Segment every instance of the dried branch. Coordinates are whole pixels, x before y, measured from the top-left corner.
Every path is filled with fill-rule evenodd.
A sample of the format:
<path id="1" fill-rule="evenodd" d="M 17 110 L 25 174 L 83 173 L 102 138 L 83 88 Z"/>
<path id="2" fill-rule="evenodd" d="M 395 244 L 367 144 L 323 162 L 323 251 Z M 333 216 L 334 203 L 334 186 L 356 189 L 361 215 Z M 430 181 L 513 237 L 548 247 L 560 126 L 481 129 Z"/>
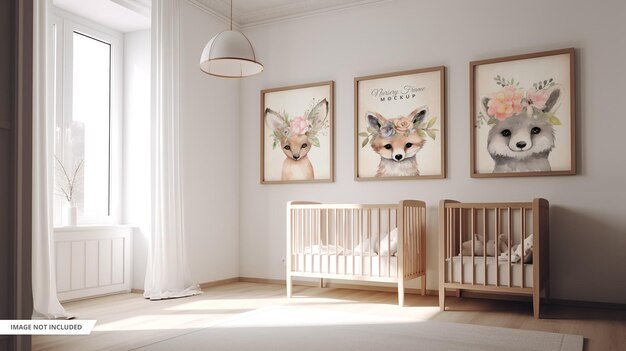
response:
<path id="1" fill-rule="evenodd" d="M 69 203 L 73 203 L 76 187 L 79 180 L 80 172 L 84 164 L 84 159 L 81 159 L 73 170 L 73 174 L 70 176 L 67 170 L 62 163 L 59 158 L 55 154 L 55 159 L 59 165 L 62 172 L 63 180 L 63 184 L 57 184 L 58 188 Z"/>

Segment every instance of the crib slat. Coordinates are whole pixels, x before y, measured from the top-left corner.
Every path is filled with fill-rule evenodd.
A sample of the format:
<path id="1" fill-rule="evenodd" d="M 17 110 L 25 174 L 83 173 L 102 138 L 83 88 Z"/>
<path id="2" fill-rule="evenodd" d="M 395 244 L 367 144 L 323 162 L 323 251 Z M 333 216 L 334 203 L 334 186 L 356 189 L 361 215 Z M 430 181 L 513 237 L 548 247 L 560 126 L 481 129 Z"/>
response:
<path id="1" fill-rule="evenodd" d="M 507 229 L 508 241 L 510 247 L 512 242 L 511 239 L 511 233 L 512 225 L 511 221 L 512 221 L 511 207 L 508 207 L 508 225 Z M 508 273 L 509 274 L 508 281 L 508 286 L 511 287 L 512 285 L 512 281 L 511 283 L 512 277 L 512 260 L 510 255 L 509 254 L 509 258 Z"/>
<path id="2" fill-rule="evenodd" d="M 472 228 L 472 233 L 471 231 L 470 235 L 472 242 L 472 285 L 476 283 L 475 275 L 476 277 L 476 275 L 474 271 L 476 270 L 474 263 L 475 263 L 474 254 L 474 233 L 476 233 L 476 229 L 474 221 L 474 210 L 473 207 L 470 211 L 470 228 Z M 483 242 L 483 255 L 485 252 L 485 245 Z M 484 236 L 482 240 L 485 240 Z"/>
<path id="3" fill-rule="evenodd" d="M 292 271 L 297 269 L 296 268 L 297 266 L 298 265 L 294 264 L 294 257 L 297 252 L 296 247 L 297 241 L 296 243 L 297 237 L 297 210 L 293 209 L 292 208 L 290 212 L 291 216 L 290 218 L 291 220 L 291 240 L 290 245 L 291 265 Z"/>
<path id="4" fill-rule="evenodd" d="M 329 219 L 330 221 L 329 213 L 329 209 L 325 209 L 325 225 L 326 237 L 327 257 L 327 273 L 330 273 L 330 256 L 331 252 L 330 252 L 329 231 Z"/>
<path id="5" fill-rule="evenodd" d="M 521 242 L 523 243 L 525 239 L 526 235 L 526 210 L 525 208 L 521 208 L 521 230 Z M 525 277 L 524 276 L 525 272 L 524 267 L 524 260 L 520 260 L 521 272 L 521 283 L 519 287 L 524 288 Z"/>
<path id="6" fill-rule="evenodd" d="M 287 268 L 291 273 L 294 269 L 293 264 L 293 253 L 295 252 L 294 248 L 295 234 L 295 214 L 296 210 L 292 209 L 290 211 L 290 230 L 289 255 L 287 264 Z"/>
<path id="7" fill-rule="evenodd" d="M 316 244 L 315 241 L 316 220 L 315 215 L 315 209 L 311 209 L 310 211 L 309 209 L 309 221 L 310 239 L 310 243 L 313 247 Z M 316 272 L 315 267 L 315 261 L 314 259 L 317 254 L 313 255 L 311 255 L 311 262 L 312 272 Z"/>
<path id="8" fill-rule="evenodd" d="M 303 256 L 302 264 L 301 267 L 302 271 L 306 271 L 306 266 L 305 245 L 305 221 L 304 223 L 305 215 L 305 211 L 303 208 L 300 212 L 300 216 L 299 220 L 300 224 L 300 240 L 301 252 Z"/>
<path id="9" fill-rule="evenodd" d="M 378 208 L 377 213 L 377 223 L 378 229 L 377 233 L 378 233 L 377 239 L 380 244 L 381 238 L 382 240 L 381 233 L 381 210 L 382 209 Z M 381 257 L 380 253 L 381 253 L 380 245 L 379 244 L 378 261 L 378 275 L 380 278 L 381 274 Z"/>
<path id="10" fill-rule="evenodd" d="M 306 253 L 306 249 L 308 234 L 308 210 L 305 209 L 303 212 L 303 234 L 304 232 L 303 240 L 303 244 L 304 250 Z M 307 267 L 308 267 L 307 261 L 306 259 L 306 255 L 305 253 L 304 266 L 305 271 L 308 271 Z"/>
<path id="11" fill-rule="evenodd" d="M 415 207 L 410 208 L 412 220 L 410 240 L 411 245 L 410 246 L 410 250 L 408 259 L 411 265 L 411 272 L 410 270 L 411 275 L 416 274 L 418 267 L 418 263 L 416 259 L 415 253 L 416 249 L 416 227 L 418 223 L 418 214 Z"/>
<path id="12" fill-rule="evenodd" d="M 414 252 L 414 241 L 415 243 L 414 236 L 415 231 L 416 219 L 415 208 L 411 207 L 408 207 L 409 218 L 410 220 L 409 224 L 408 237 L 405 241 L 405 245 L 407 248 L 407 256 L 406 254 L 405 259 L 406 265 L 409 269 L 405 270 L 405 275 L 413 275 L 416 269 L 415 264 L 417 263 L 413 260 Z"/>
<path id="13" fill-rule="evenodd" d="M 342 214 L 342 225 L 343 229 L 342 232 L 343 242 L 343 246 L 344 250 L 346 249 L 347 239 L 347 212 L 346 214 L 347 209 L 343 209 Z M 347 257 L 343 251 L 342 255 L 344 260 L 344 267 L 343 274 L 347 274 Z"/>
<path id="14" fill-rule="evenodd" d="M 294 210 L 294 214 L 295 218 L 293 222 L 294 229 L 295 233 L 295 239 L 293 243 L 292 242 L 293 247 L 293 251 L 291 252 L 298 252 L 299 236 L 300 238 L 299 227 L 300 229 L 299 220 L 299 210 Z M 300 259 L 296 260 L 296 267 L 295 267 L 297 271 L 300 271 L 301 267 L 300 266 Z"/>
<path id="15" fill-rule="evenodd" d="M 499 235 L 500 227 L 501 213 L 500 208 L 497 208 L 496 211 L 495 232 L 496 239 L 495 242 L 495 251 L 497 251 L 499 246 Z M 495 266 L 494 264 L 496 275 L 496 286 L 499 286 L 499 268 L 497 262 L 496 262 Z"/>
<path id="16" fill-rule="evenodd" d="M 422 215 L 421 208 L 415 208 L 416 220 L 415 232 L 414 245 L 414 255 L 413 260 L 415 260 L 415 272 L 413 273 L 419 274 L 421 265 L 421 258 L 419 252 L 419 248 L 421 236 L 420 237 L 422 219 Z"/>
<path id="17" fill-rule="evenodd" d="M 417 233 L 417 227 L 418 223 L 417 220 L 419 215 L 416 208 L 412 207 L 410 208 L 411 214 L 411 250 L 410 254 L 411 258 L 409 259 L 411 263 L 411 274 L 416 274 L 419 266 L 419 262 L 417 259 L 417 237 L 415 236 Z"/>
<path id="18" fill-rule="evenodd" d="M 313 237 L 312 239 L 313 231 L 311 230 L 311 226 L 313 222 L 313 220 L 311 217 L 311 213 L 312 211 L 310 209 L 306 211 L 306 220 L 307 238 L 309 247 L 313 248 Z M 313 265 L 313 251 L 311 251 L 311 255 L 309 255 L 309 270 L 311 273 L 315 272 L 315 268 Z"/>
<path id="19" fill-rule="evenodd" d="M 337 217 L 337 211 L 336 207 L 333 211 L 335 215 L 335 273 L 339 273 L 339 257 L 337 245 L 337 236 L 339 232 L 339 217 Z"/>
<path id="20" fill-rule="evenodd" d="M 364 245 L 362 226 L 362 209 L 358 209 L 358 221 L 357 230 L 359 238 L 360 247 L 361 269 L 361 275 L 363 276 L 365 275 L 364 268 L 364 254 L 365 256 L 364 249 Z"/>
<path id="21" fill-rule="evenodd" d="M 463 229 L 464 225 L 463 218 L 463 209 L 459 209 L 459 240 L 460 262 L 460 281 L 462 285 L 464 282 L 464 262 L 462 249 L 463 237 Z M 473 255 L 473 240 L 471 240 L 471 245 L 472 253 Z"/>
<path id="22" fill-rule="evenodd" d="M 482 210 L 483 214 L 483 237 L 485 242 L 485 248 L 486 248 L 487 236 L 487 209 L 483 208 Z M 483 266 L 484 272 L 483 285 L 486 286 L 487 284 L 487 264 L 486 249 L 483 251 Z"/>
<path id="23" fill-rule="evenodd" d="M 306 213 L 307 215 L 307 210 L 303 208 L 302 217 L 302 236 L 303 258 L 303 264 L 304 270 L 306 273 L 308 267 L 306 257 L 306 248 L 307 228 L 307 218 Z"/>
<path id="24" fill-rule="evenodd" d="M 409 218 L 408 229 L 405 241 L 403 246 L 406 247 L 404 259 L 405 266 L 411 268 L 404 270 L 405 275 L 409 275 L 412 274 L 414 269 L 411 261 L 412 259 L 412 254 L 413 238 L 415 221 L 414 210 L 412 207 L 408 207 L 407 210 Z"/>
<path id="25" fill-rule="evenodd" d="M 452 225 L 452 209 L 450 208 L 446 210 L 448 210 L 448 229 L 446 232 L 446 240 L 448 243 L 448 256 L 450 259 L 450 261 L 448 261 L 448 279 L 451 283 L 452 281 L 452 261 L 454 260 L 454 256 L 456 256 L 452 254 L 452 242 L 453 238 Z"/>
<path id="26" fill-rule="evenodd" d="M 416 274 L 419 265 L 419 261 L 417 255 L 417 225 L 419 224 L 417 221 L 418 216 L 417 208 L 411 207 L 410 212 L 411 210 L 411 257 L 409 262 L 411 262 L 411 274 Z"/>
<path id="27" fill-rule="evenodd" d="M 300 220 L 301 226 L 301 251 L 303 256 L 303 260 L 302 267 L 303 271 L 306 271 L 306 260 L 305 241 L 305 237 L 306 233 L 305 228 L 305 211 L 303 208 L 301 211 L 301 216 Z"/>
<path id="28" fill-rule="evenodd" d="M 326 253 L 328 253 L 328 247 L 324 245 L 323 246 L 322 235 L 322 230 L 323 226 L 322 219 L 322 211 L 321 209 L 317 209 L 315 210 L 316 214 L 316 228 L 318 245 L 320 246 L 319 265 L 319 270 L 318 268 L 319 273 L 323 273 L 323 257 L 324 251 L 322 251 L 322 248 L 325 248 Z M 323 280 L 320 280 L 320 287 L 323 287 Z"/>
<path id="29" fill-rule="evenodd" d="M 366 224 L 367 232 L 367 240 L 369 240 L 369 242 L 367 250 L 367 256 L 369 259 L 369 263 L 370 269 L 368 273 L 368 276 L 372 277 L 372 209 L 368 208 L 366 213 L 367 215 L 367 226 Z"/>
<path id="30" fill-rule="evenodd" d="M 388 241 L 387 246 L 388 250 L 387 261 L 387 277 L 391 277 L 391 229 L 390 222 L 391 222 L 390 218 L 391 214 L 391 210 L 389 208 L 388 210 L 388 216 L 387 220 L 388 224 L 387 226 L 388 236 L 387 234 Z M 379 269 L 381 268 L 380 266 Z"/>
<path id="31" fill-rule="evenodd" d="M 398 248 L 398 256 L 400 256 L 400 250 L 402 250 L 403 262 L 402 272 L 404 276 L 405 275 L 410 274 L 406 266 L 409 259 L 408 256 L 409 255 L 408 248 L 410 244 L 411 219 L 411 213 L 409 206 L 403 207 L 403 216 L 405 225 L 403 226 L 402 237 L 403 235 L 402 246 Z M 400 263 L 398 260 L 398 264 Z"/>
<path id="32" fill-rule="evenodd" d="M 420 230 L 418 234 L 419 239 L 418 242 L 418 254 L 420 263 L 418 273 L 425 273 L 425 258 L 424 243 L 426 216 L 425 208 L 419 208 L 420 218 L 420 222 L 419 226 Z"/>

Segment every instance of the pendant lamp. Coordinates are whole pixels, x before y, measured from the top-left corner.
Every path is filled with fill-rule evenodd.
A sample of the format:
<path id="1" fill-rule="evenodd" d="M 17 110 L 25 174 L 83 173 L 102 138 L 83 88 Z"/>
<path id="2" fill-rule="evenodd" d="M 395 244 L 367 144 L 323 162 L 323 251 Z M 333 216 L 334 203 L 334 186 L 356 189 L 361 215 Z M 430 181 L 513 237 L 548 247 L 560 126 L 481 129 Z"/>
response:
<path id="1" fill-rule="evenodd" d="M 263 65 L 257 61 L 252 45 L 246 36 L 242 33 L 232 29 L 232 0 L 231 2 L 230 30 L 226 30 L 219 33 L 210 40 L 205 47 L 202 53 L 200 61 L 200 69 L 207 74 L 220 77 L 234 78 L 238 78 L 250 76 L 257 74 L 263 71 Z"/>

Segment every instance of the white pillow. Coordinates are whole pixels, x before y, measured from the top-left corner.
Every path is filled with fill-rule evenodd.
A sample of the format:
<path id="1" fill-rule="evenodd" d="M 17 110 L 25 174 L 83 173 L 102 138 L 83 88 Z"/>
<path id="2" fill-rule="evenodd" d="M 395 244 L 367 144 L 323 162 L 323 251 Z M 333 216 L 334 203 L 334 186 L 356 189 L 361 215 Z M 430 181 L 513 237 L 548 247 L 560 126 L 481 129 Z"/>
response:
<path id="1" fill-rule="evenodd" d="M 376 245 L 378 241 L 378 235 L 374 234 L 369 240 L 365 239 L 362 243 L 358 244 L 354 249 L 355 253 L 369 253 L 370 251 L 370 244 L 372 253 L 377 253 L 378 249 L 377 245 Z"/>
<path id="2" fill-rule="evenodd" d="M 380 241 L 379 251 L 379 255 L 384 256 L 389 255 L 390 250 L 392 255 L 396 255 L 397 251 L 398 233 L 398 229 L 394 228 L 391 232 L 391 236 L 389 241 L 389 235 L 386 233 Z M 388 247 L 391 246 L 391 249 Z"/>

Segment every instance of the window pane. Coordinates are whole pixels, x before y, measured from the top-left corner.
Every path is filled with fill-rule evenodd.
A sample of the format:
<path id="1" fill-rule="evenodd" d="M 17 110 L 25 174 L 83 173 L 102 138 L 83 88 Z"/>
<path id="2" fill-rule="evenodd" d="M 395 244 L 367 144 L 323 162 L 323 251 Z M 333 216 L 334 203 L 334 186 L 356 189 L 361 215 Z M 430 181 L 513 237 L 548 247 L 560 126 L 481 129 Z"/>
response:
<path id="1" fill-rule="evenodd" d="M 78 181 L 77 204 L 79 216 L 103 218 L 110 214 L 110 170 L 110 137 L 111 63 L 111 45 L 74 31 L 73 38 L 72 120 L 69 129 L 69 135 L 65 136 L 68 143 L 66 150 L 70 155 L 69 164 L 77 164 L 83 159 L 82 181 Z"/>

